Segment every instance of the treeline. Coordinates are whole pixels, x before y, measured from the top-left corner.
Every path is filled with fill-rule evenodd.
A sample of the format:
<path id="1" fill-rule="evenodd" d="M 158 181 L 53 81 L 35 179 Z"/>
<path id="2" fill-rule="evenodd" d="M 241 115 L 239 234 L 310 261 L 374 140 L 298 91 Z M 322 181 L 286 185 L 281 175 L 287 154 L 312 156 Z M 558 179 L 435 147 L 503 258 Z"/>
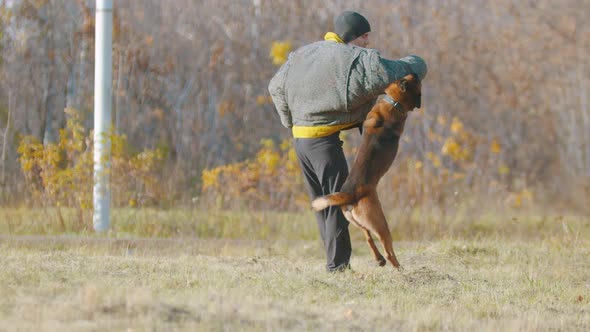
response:
<path id="1" fill-rule="evenodd" d="M 566 0 L 557 5 L 552 1 L 490 1 L 430 0 L 402 1 L 204 0 L 196 2 L 187 0 L 114 1 L 113 62 L 113 121 L 117 134 L 125 134 L 129 152 L 158 149 L 163 156 L 158 180 L 169 194 L 167 201 L 186 202 L 200 196 L 223 196 L 244 191 L 227 189 L 233 184 L 262 189 L 263 182 L 239 177 L 245 173 L 234 167 L 232 173 L 223 172 L 219 167 L 255 159 L 260 150 L 269 151 L 269 139 L 277 145 L 291 135 L 281 127 L 267 92 L 267 83 L 278 67 L 271 54 L 273 43 L 284 42 L 293 49 L 319 39 L 331 29 L 333 17 L 346 8 L 360 11 L 372 24 L 371 46 L 390 59 L 416 53 L 427 60 L 430 71 L 424 83 L 423 109 L 413 113 L 406 130 L 401 153 L 383 187 L 392 193 L 391 204 L 453 206 L 472 197 L 520 206 L 528 202 L 584 208 L 590 193 L 590 60 L 590 24 L 586 18 L 590 5 L 587 0 Z M 60 129 L 67 127 L 68 109 L 76 111 L 87 135 L 92 130 L 94 57 L 94 1 L 25 0 L 0 3 L 0 172 L 1 203 L 8 204 L 30 197 L 30 185 L 23 173 L 17 148 L 25 136 L 33 136 L 44 146 L 60 141 Z M 217 176 L 206 180 L 229 183 L 220 190 L 211 192 L 213 185 L 203 189 L 203 172 Z M 346 135 L 351 156 L 354 152 L 356 133 Z M 269 199 L 274 196 L 272 188 L 264 188 Z M 288 148 L 276 151 L 281 159 Z M 293 191 L 304 190 L 298 184 Z"/>

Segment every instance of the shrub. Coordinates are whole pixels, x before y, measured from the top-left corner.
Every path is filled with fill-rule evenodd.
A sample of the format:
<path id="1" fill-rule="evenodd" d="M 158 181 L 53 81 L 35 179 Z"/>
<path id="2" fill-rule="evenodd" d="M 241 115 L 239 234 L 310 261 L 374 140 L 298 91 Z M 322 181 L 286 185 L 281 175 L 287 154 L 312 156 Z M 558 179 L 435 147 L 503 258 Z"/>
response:
<path id="1" fill-rule="evenodd" d="M 23 137 L 19 143 L 18 150 L 20 165 L 26 181 L 26 185 L 34 202 L 47 207 L 70 207 L 89 210 L 92 206 L 93 168 L 93 133 L 86 134 L 81 122 L 81 118 L 78 111 L 71 109 L 65 109 L 68 116 L 66 127 L 60 131 L 58 142 L 43 145 L 38 139 L 32 136 Z M 152 150 L 146 149 L 138 153 L 132 153 L 125 135 L 110 134 L 111 144 L 111 168 L 110 181 L 113 203 L 118 206 L 157 205 L 165 196 L 159 185 L 163 154 L 161 150 Z"/>
<path id="2" fill-rule="evenodd" d="M 265 139 L 260 142 L 262 147 L 254 158 L 239 162 L 204 170 L 202 174 L 202 192 L 204 197 L 212 197 L 217 203 L 218 207 L 237 206 L 244 206 L 275 210 L 291 210 L 309 207 L 309 199 L 303 187 L 303 180 L 294 149 L 291 144 L 291 140 L 284 140 L 278 147 L 271 139 Z"/>

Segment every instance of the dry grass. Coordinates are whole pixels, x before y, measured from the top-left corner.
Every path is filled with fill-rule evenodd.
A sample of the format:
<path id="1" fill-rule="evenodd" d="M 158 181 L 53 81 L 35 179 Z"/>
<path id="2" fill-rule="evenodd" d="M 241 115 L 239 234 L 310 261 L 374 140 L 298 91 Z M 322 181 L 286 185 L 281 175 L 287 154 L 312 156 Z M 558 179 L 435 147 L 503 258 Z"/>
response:
<path id="1" fill-rule="evenodd" d="M 356 242 L 351 271 L 335 274 L 324 273 L 321 249 L 316 241 L 271 241 L 172 239 L 123 239 L 83 237 L 23 237 L 5 236 L 0 238 L 0 330 L 186 330 L 261 331 L 294 330 L 299 331 L 334 330 L 367 331 L 494 330 L 590 330 L 590 244 L 587 234 L 575 235 L 564 230 L 542 240 L 507 240 L 500 237 L 489 237 L 476 240 L 451 240 L 396 243 L 396 250 L 406 272 L 394 272 L 391 267 L 379 268 L 371 260 L 365 244 Z"/>
<path id="2" fill-rule="evenodd" d="M 159 238 L 194 237 L 210 239 L 251 239 L 276 241 L 281 240 L 314 240 L 318 238 L 315 217 L 311 211 L 299 212 L 254 211 L 250 210 L 236 211 L 222 211 L 209 209 L 205 207 L 193 207 L 164 210 L 145 208 L 121 208 L 113 209 L 111 215 L 111 237 L 152 237 Z M 489 213 L 457 210 L 444 214 L 437 210 L 413 209 L 411 210 L 389 210 L 387 216 L 391 231 L 395 240 L 408 240 L 469 239 L 495 237 L 534 240 L 544 239 L 559 234 L 566 234 L 574 238 L 590 233 L 590 219 L 586 216 L 564 215 L 532 211 L 508 210 L 500 214 L 493 211 Z M 62 208 L 36 209 L 28 207 L 14 208 L 0 208 L 0 234 L 13 235 L 55 235 L 68 234 L 93 235 L 91 211 Z M 355 229 L 350 233 L 360 242 L 363 238 L 362 233 Z"/>

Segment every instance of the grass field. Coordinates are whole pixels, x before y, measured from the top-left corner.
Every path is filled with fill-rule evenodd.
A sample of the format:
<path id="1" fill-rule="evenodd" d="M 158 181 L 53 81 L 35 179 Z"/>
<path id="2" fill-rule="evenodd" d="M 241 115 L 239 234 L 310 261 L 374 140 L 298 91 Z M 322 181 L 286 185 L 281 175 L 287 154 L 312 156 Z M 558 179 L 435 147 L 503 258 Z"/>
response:
<path id="1" fill-rule="evenodd" d="M 556 227 L 533 223 L 510 236 L 500 236 L 503 232 L 466 239 L 460 237 L 400 242 L 394 244 L 404 272 L 396 272 L 389 266 L 381 268 L 374 263 L 365 244 L 355 240 L 351 271 L 331 274 L 325 272 L 323 254 L 318 240 L 293 240 L 293 235 L 285 235 L 290 240 L 198 239 L 193 237 L 149 238 L 121 238 L 72 235 L 73 236 L 0 235 L 0 330 L 123 331 L 164 330 L 209 331 L 429 331 L 440 330 L 489 331 L 590 330 L 590 241 L 587 218 L 577 222 L 561 223 Z M 358 240 L 361 233 L 354 228 L 350 230 Z"/>

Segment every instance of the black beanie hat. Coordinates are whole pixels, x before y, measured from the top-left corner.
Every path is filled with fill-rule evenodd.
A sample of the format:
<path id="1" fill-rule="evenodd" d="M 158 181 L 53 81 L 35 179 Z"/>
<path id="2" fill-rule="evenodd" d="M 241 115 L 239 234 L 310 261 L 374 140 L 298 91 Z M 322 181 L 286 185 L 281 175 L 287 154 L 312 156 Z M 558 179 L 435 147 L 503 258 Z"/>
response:
<path id="1" fill-rule="evenodd" d="M 366 33 L 371 31 L 370 25 L 366 18 L 360 14 L 356 12 L 350 11 L 343 11 L 335 20 L 335 33 L 346 43 L 350 42 Z"/>

